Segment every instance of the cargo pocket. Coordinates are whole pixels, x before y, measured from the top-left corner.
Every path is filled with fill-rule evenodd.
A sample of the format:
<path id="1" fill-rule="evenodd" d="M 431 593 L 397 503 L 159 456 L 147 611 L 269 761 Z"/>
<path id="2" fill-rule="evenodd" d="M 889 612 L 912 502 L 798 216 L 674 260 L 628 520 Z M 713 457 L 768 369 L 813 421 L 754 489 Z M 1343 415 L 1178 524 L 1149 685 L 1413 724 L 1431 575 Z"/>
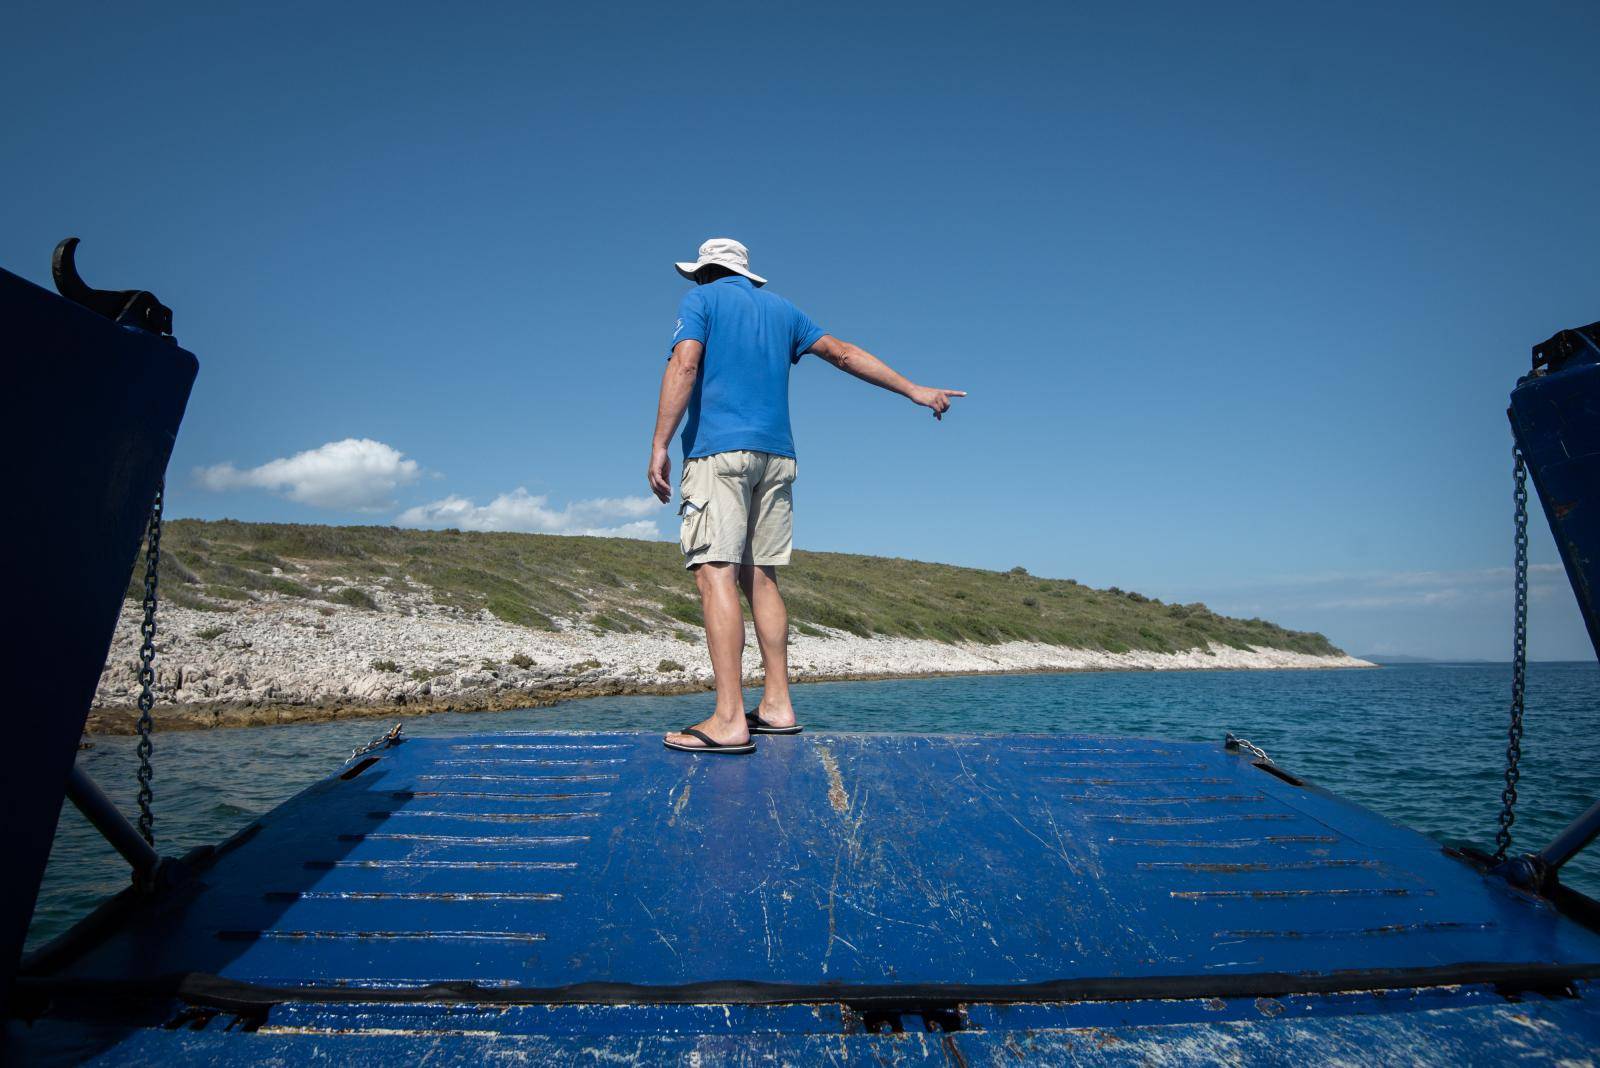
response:
<path id="1" fill-rule="evenodd" d="M 786 485 L 790 485 L 797 479 L 797 460 L 791 457 L 775 457 L 769 468 L 769 478 Z"/>
<path id="2" fill-rule="evenodd" d="M 720 478 L 745 480 L 750 475 L 752 466 L 756 459 L 756 454 L 747 450 L 733 450 L 714 454 L 710 457 L 713 473 Z"/>
<path id="3" fill-rule="evenodd" d="M 709 526 L 706 511 L 706 502 L 685 498 L 680 506 L 679 513 L 681 517 L 680 545 L 684 556 L 688 557 L 699 551 L 709 547 Z"/>

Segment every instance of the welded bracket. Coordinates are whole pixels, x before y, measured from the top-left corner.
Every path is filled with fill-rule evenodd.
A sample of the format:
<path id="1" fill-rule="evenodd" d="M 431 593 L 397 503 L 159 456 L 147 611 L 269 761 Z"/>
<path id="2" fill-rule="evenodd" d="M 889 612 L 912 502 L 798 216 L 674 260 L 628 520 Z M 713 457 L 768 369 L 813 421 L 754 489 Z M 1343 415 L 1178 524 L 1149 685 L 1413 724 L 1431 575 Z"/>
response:
<path id="1" fill-rule="evenodd" d="M 181 862 L 161 856 L 140 834 L 92 778 L 75 764 L 69 773 L 66 796 L 80 812 L 131 866 L 133 886 L 141 893 L 152 893 L 182 880 L 185 874 Z"/>
<path id="2" fill-rule="evenodd" d="M 1559 885 L 1559 871 L 1564 864 L 1600 836 L 1600 801 L 1575 820 L 1553 840 L 1539 852 L 1511 858 L 1491 869 L 1491 873 L 1500 876 L 1513 885 L 1549 897 Z"/>

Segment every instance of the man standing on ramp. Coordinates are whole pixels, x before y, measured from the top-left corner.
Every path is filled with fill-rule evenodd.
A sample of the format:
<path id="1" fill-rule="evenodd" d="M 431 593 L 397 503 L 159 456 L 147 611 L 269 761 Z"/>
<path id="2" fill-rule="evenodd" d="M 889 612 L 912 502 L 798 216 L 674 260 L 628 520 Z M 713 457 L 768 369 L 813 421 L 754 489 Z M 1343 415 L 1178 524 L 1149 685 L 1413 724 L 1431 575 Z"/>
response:
<path id="1" fill-rule="evenodd" d="M 662 502 L 671 501 L 669 442 L 687 412 L 682 438 L 684 465 L 680 482 L 681 548 L 699 589 L 716 688 L 716 709 L 707 720 L 665 737 L 667 747 L 693 753 L 746 754 L 756 750 L 751 735 L 800 733 L 787 684 L 787 611 L 777 585 L 776 567 L 790 562 L 792 535 L 792 486 L 797 470 L 788 409 L 789 370 L 808 352 L 865 381 L 904 396 L 941 417 L 963 392 L 915 385 L 864 349 L 827 334 L 789 301 L 765 289 L 766 280 L 750 271 L 747 247 L 732 239 L 712 238 L 701 245 L 696 262 L 675 264 L 679 273 L 697 284 L 682 299 L 663 381 L 647 479 Z M 744 635 L 740 588 L 750 603 L 766 676 L 761 704 L 748 714 L 744 708 L 741 669 Z"/>

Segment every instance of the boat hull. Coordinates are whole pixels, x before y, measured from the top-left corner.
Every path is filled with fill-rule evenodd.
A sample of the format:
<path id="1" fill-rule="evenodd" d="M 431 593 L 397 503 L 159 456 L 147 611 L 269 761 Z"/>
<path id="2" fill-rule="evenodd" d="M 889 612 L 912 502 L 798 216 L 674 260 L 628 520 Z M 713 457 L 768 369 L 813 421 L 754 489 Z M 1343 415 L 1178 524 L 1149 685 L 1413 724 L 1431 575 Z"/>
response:
<path id="1" fill-rule="evenodd" d="M 4 323 L 13 399 L 4 422 L 14 501 L 25 502 L 27 517 L 8 523 L 8 597 L 27 621 L 8 642 L 11 661 L 25 668 L 12 674 L 6 707 L 5 735 L 12 758 L 0 780 L 0 810 L 5 813 L 7 856 L 0 888 L 0 1007 L 22 947 L 85 720 L 111 644 L 116 622 L 157 486 L 162 479 L 198 367 L 196 358 L 168 338 L 120 325 L 0 269 L 0 323 Z"/>

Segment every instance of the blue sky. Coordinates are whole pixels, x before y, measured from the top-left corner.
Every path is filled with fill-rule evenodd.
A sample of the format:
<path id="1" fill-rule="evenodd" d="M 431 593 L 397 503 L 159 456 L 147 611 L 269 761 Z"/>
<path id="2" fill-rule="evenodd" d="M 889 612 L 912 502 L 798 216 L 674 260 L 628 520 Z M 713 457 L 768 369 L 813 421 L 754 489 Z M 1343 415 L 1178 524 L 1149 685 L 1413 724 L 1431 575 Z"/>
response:
<path id="1" fill-rule="evenodd" d="M 755 267 L 831 332 L 866 346 L 921 383 L 971 391 L 945 422 L 807 359 L 794 372 L 799 547 L 895 555 L 1075 578 L 1323 631 L 1350 650 L 1504 658 L 1509 641 L 1510 475 L 1504 400 L 1534 341 L 1598 317 L 1600 69 L 1592 61 L 1600 14 L 1595 5 L 573 5 L 275 5 L 247 9 L 33 5 L 12 12 L 0 51 L 0 87 L 14 107 L 0 146 L 0 265 L 44 284 L 54 241 L 76 233 L 91 284 L 149 287 L 175 309 L 177 335 L 203 364 L 169 477 L 174 514 L 315 522 L 435 523 L 675 535 L 669 513 L 641 501 L 661 358 L 683 286 L 669 265 L 715 234 L 747 242 Z M 1535 518 L 1532 650 L 1547 659 L 1591 656 L 1541 515 Z"/>

